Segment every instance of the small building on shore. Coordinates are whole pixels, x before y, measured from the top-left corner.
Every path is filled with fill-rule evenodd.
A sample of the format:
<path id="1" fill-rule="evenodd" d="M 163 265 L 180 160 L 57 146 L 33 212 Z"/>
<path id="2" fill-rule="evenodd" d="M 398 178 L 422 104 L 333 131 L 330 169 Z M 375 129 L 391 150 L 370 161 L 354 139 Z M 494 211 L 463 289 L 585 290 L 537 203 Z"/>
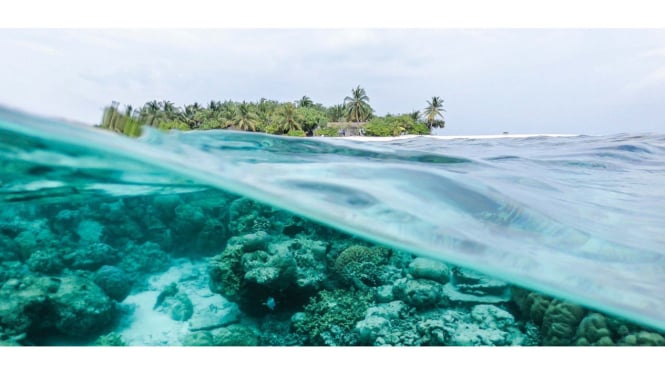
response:
<path id="1" fill-rule="evenodd" d="M 329 122 L 326 127 L 329 128 L 333 128 L 338 130 L 338 136 L 364 136 L 365 132 L 364 126 L 365 126 L 367 122 Z"/>

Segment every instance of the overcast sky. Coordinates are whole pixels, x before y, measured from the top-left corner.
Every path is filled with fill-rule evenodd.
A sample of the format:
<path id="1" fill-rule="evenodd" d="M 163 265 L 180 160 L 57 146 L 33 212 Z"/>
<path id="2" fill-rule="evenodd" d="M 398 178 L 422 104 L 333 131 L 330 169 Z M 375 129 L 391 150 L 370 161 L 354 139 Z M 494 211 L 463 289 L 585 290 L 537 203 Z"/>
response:
<path id="1" fill-rule="evenodd" d="M 608 134 L 622 132 L 665 132 L 665 29 L 477 29 L 331 29 L 131 30 L 23 30 L 1 29 L 0 34 L 0 104 L 36 113 L 92 123 L 100 122 L 103 107 L 114 101 L 139 106 L 150 100 L 169 100 L 180 106 L 194 102 L 207 103 L 212 100 L 256 101 L 262 97 L 283 101 L 294 101 L 305 95 L 326 106 L 341 103 L 357 84 L 365 89 L 376 114 L 404 113 L 423 109 L 431 96 L 440 96 L 444 101 L 446 128 L 437 132 L 441 134 L 555 133 Z"/>

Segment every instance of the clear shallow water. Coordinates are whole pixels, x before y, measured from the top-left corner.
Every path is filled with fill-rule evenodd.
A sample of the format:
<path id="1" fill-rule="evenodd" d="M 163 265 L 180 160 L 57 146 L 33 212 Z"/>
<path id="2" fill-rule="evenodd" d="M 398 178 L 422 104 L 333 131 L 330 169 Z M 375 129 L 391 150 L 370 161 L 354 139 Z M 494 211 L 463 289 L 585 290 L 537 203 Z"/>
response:
<path id="1" fill-rule="evenodd" d="M 4 206 L 81 201 L 109 196 L 125 196 L 194 191 L 212 187 L 222 189 L 309 217 L 315 221 L 389 246 L 471 268 L 510 282 L 659 328 L 665 328 L 665 297 L 661 296 L 665 280 L 665 192 L 665 135 L 655 134 L 597 137 L 473 139 L 443 140 L 428 138 L 415 138 L 383 143 L 366 143 L 332 139 L 301 139 L 224 131 L 214 131 L 165 134 L 150 130 L 138 141 L 99 130 L 26 116 L 0 109 L 0 203 Z"/>

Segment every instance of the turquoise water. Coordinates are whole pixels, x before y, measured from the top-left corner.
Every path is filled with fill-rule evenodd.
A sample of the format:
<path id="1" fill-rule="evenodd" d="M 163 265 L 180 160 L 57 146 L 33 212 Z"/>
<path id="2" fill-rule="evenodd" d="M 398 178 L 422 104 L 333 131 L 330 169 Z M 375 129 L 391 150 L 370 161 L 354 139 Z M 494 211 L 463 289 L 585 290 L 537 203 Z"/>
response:
<path id="1" fill-rule="evenodd" d="M 43 119 L 0 109 L 0 202 L 5 226 L 19 213 L 40 207 L 72 205 L 161 196 L 206 194 L 222 201 L 245 197 L 306 218 L 362 240 L 485 273 L 497 279 L 575 303 L 657 329 L 665 329 L 665 235 L 665 134 L 621 134 L 610 136 L 545 137 L 448 140 L 422 137 L 384 142 L 357 142 L 343 139 L 278 137 L 244 132 L 222 131 L 160 133 L 149 129 L 137 140 L 84 126 Z M 174 237 L 169 246 L 196 245 L 202 254 L 215 255 L 198 237 Z M 261 295 L 260 305 L 273 306 L 270 294 Z"/>

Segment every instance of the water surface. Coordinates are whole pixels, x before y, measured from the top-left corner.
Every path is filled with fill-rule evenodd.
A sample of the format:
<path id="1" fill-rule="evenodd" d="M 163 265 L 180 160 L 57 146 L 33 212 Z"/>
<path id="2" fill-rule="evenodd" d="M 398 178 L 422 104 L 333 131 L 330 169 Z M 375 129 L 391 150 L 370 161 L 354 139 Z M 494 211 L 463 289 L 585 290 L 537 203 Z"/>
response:
<path id="1" fill-rule="evenodd" d="M 145 196 L 217 189 L 240 195 L 307 217 L 322 224 L 388 246 L 476 270 L 513 283 L 664 330 L 665 326 L 665 234 L 665 134 L 620 134 L 609 136 L 538 137 L 482 139 L 441 139 L 422 137 L 376 143 L 324 138 L 293 138 L 232 131 L 179 132 L 163 133 L 148 128 L 140 139 L 131 139 L 93 128 L 49 120 L 0 109 L 0 203 L 4 212 L 16 207 L 106 198 L 110 196 Z"/>

